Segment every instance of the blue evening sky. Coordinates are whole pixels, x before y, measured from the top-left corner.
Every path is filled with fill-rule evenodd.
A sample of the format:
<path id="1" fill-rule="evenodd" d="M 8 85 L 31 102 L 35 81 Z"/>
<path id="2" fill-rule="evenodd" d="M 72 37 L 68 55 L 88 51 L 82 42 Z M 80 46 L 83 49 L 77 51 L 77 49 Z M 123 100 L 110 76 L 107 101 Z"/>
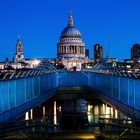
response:
<path id="1" fill-rule="evenodd" d="M 18 35 L 21 35 L 21 40 L 23 44 L 25 57 L 28 58 L 34 58 L 39 57 L 52 58 L 56 57 L 56 46 L 59 41 L 60 35 L 63 29 L 67 24 L 69 14 L 69 10 L 72 9 L 72 12 L 74 20 L 74 25 L 79 29 L 81 33 L 86 46 L 86 48 L 90 49 L 90 57 L 93 57 L 93 46 L 95 43 L 99 43 L 103 46 L 104 50 L 104 57 L 106 55 L 110 41 L 110 57 L 116 57 L 120 60 L 130 57 L 130 49 L 133 43 L 140 43 L 140 0 L 0 0 L 0 60 L 4 60 L 7 55 L 12 59 L 12 57 L 15 52 L 15 47 L 17 40 Z"/>

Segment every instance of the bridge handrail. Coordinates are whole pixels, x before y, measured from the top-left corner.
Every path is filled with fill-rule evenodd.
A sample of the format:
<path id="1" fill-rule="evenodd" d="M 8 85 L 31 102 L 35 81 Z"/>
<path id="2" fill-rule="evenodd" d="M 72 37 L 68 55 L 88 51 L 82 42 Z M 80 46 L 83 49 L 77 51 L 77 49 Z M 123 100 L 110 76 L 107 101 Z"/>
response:
<path id="1" fill-rule="evenodd" d="M 15 79 L 27 77 L 36 76 L 47 74 L 52 73 L 58 73 L 65 72 L 65 70 L 61 69 L 57 69 L 55 70 L 34 70 L 22 71 L 8 72 L 4 73 L 0 73 L 0 81 L 5 80 Z"/>
<path id="2" fill-rule="evenodd" d="M 140 78 L 140 73 L 133 72 L 133 71 L 130 73 L 126 71 L 121 71 L 113 69 L 105 69 L 107 70 L 103 69 L 97 69 L 99 70 L 95 69 L 82 69 L 83 72 L 91 72 L 105 74 L 111 75 L 124 77 L 135 78 L 137 79 Z"/>
<path id="3" fill-rule="evenodd" d="M 12 122 L 8 124 L 6 124 L 6 123 L 1 126 L 0 131 L 0 136 L 7 133 L 12 132 L 19 130 L 22 130 L 28 128 L 40 126 L 45 126 L 43 125 L 47 126 L 48 125 L 48 121 L 47 120 L 41 121 L 43 122 L 39 121 L 37 122 L 34 120 L 23 120 L 25 121 L 21 120 L 23 121 L 18 121 Z"/>

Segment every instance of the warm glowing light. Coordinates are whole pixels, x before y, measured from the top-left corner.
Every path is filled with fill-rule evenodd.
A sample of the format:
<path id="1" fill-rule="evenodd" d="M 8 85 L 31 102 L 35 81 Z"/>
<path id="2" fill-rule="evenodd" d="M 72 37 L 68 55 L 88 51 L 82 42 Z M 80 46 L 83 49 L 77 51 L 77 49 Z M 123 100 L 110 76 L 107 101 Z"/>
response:
<path id="1" fill-rule="evenodd" d="M 118 119 L 118 112 L 115 108 L 115 119 Z"/>
<path id="2" fill-rule="evenodd" d="M 131 124 L 132 123 L 131 118 L 128 118 L 129 122 L 128 120 L 128 124 Z"/>
<path id="3" fill-rule="evenodd" d="M 40 64 L 40 60 L 35 59 L 32 63 L 34 66 L 38 66 Z"/>
<path id="4" fill-rule="evenodd" d="M 88 140 L 89 139 L 95 139 L 95 136 L 92 134 L 83 134 L 85 135 L 81 135 L 77 138 Z"/>
<path id="5" fill-rule="evenodd" d="M 102 107 L 102 114 L 104 115 L 106 111 L 105 104 L 103 104 Z"/>
<path id="6" fill-rule="evenodd" d="M 94 114 L 97 115 L 99 114 L 99 107 L 96 105 L 94 108 Z"/>
<path id="7" fill-rule="evenodd" d="M 114 107 L 111 107 L 111 115 L 112 119 L 114 115 L 113 108 Z"/>
<path id="8" fill-rule="evenodd" d="M 91 114 L 93 106 L 92 105 L 88 105 L 88 114 Z"/>
<path id="9" fill-rule="evenodd" d="M 31 109 L 30 112 L 30 118 L 33 119 L 33 109 Z"/>
<path id="10" fill-rule="evenodd" d="M 80 134 L 74 134 L 70 135 L 71 139 L 79 139 L 86 140 L 91 139 L 89 140 L 93 139 L 91 140 L 95 139 L 95 134 L 91 133 L 86 134 L 84 133 Z"/>
<path id="11" fill-rule="evenodd" d="M 87 108 L 88 121 L 89 123 L 93 122 L 92 110 L 93 106 L 92 105 L 88 105 Z"/>
<path id="12" fill-rule="evenodd" d="M 54 101 L 54 124 L 57 124 L 57 116 L 56 105 L 56 101 Z"/>
<path id="13" fill-rule="evenodd" d="M 106 118 L 110 118 L 110 106 L 109 108 L 106 104 Z"/>
<path id="14" fill-rule="evenodd" d="M 45 106 L 43 106 L 43 115 L 44 117 L 46 112 L 45 111 Z"/>
<path id="15" fill-rule="evenodd" d="M 73 62 L 73 67 L 76 66 L 76 62 Z"/>
<path id="16" fill-rule="evenodd" d="M 29 112 L 26 112 L 25 115 L 25 120 L 29 120 Z"/>

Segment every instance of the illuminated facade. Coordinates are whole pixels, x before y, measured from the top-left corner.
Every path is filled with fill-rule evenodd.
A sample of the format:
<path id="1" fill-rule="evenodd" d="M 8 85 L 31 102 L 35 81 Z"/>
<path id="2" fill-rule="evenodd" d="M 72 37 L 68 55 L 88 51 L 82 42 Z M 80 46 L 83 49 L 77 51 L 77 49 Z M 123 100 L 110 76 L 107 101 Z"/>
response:
<path id="1" fill-rule="evenodd" d="M 17 41 L 16 48 L 16 52 L 14 56 L 14 62 L 24 62 L 25 61 L 23 52 L 23 48 L 22 44 L 20 40 L 20 38 L 19 36 Z"/>
<path id="2" fill-rule="evenodd" d="M 57 58 L 60 59 L 61 59 L 62 64 L 69 70 L 71 70 L 74 66 L 78 72 L 79 70 L 80 72 L 83 63 L 85 62 L 85 44 L 83 43 L 81 34 L 79 30 L 74 26 L 73 21 L 72 13 L 70 12 L 68 23 L 68 26 L 64 28 L 64 29 L 61 34 L 60 41 L 57 45 Z"/>

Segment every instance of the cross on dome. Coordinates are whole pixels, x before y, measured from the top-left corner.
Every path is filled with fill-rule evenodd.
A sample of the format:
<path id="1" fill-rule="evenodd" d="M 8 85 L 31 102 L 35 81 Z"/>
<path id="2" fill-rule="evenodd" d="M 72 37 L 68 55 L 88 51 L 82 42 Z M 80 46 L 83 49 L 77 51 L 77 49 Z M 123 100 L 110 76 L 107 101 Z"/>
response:
<path id="1" fill-rule="evenodd" d="M 73 26 L 73 22 L 72 11 L 70 10 L 69 18 L 68 22 L 68 26 Z"/>

